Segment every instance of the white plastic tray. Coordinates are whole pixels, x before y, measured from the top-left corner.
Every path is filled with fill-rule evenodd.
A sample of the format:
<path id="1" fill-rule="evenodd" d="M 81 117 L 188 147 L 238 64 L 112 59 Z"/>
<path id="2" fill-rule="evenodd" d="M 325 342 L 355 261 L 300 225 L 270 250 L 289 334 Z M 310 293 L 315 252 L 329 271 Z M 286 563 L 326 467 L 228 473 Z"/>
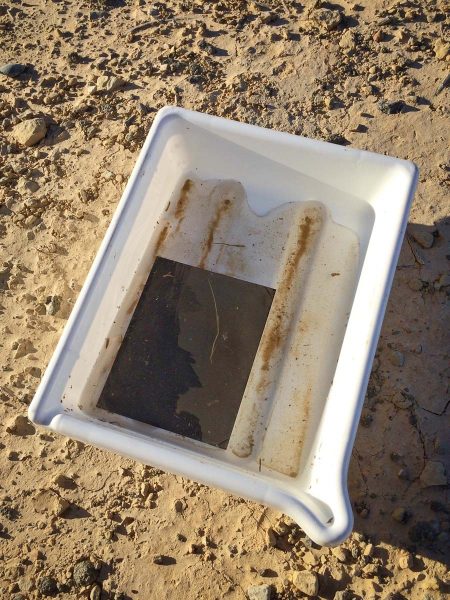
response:
<path id="1" fill-rule="evenodd" d="M 29 409 L 30 420 L 51 430 L 274 507 L 291 516 L 317 544 L 327 545 L 340 543 L 351 531 L 353 519 L 346 484 L 348 466 L 376 345 L 417 179 L 417 168 L 410 162 L 247 125 L 178 108 L 165 107 L 157 115 L 119 205 L 62 336 Z M 156 255 L 268 286 L 277 290 L 227 450 L 217 448 L 96 408 L 97 401 Z M 216 223 L 213 214 L 225 196 L 231 199 L 231 214 Z M 181 214 L 180 203 L 188 180 L 194 208 Z M 216 245 L 205 251 L 205 234 L 214 220 Z"/>

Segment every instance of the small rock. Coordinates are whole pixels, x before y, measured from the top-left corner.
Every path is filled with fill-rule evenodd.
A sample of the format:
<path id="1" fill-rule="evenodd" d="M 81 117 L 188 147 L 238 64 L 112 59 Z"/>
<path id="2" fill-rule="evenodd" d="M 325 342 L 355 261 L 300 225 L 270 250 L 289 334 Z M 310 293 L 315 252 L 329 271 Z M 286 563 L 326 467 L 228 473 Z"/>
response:
<path id="1" fill-rule="evenodd" d="M 406 43 L 410 37 L 408 32 L 406 29 L 400 28 L 394 33 L 394 37 L 401 43 Z"/>
<path id="2" fill-rule="evenodd" d="M 363 573 L 367 576 L 370 577 L 375 577 L 378 575 L 379 569 L 379 565 L 373 563 L 369 563 L 362 568 Z"/>
<path id="3" fill-rule="evenodd" d="M 30 215 L 22 222 L 24 226 L 25 226 L 28 228 L 32 227 L 37 224 L 40 220 L 36 215 Z"/>
<path id="4" fill-rule="evenodd" d="M 56 594 L 58 590 L 57 585 L 57 581 L 52 577 L 48 576 L 44 576 L 38 583 L 38 588 L 41 594 L 45 596 L 52 596 Z"/>
<path id="5" fill-rule="evenodd" d="M 323 8 L 325 9 L 320 9 L 314 12 L 314 19 L 320 28 L 328 32 L 334 31 L 340 24 L 342 20 L 342 16 L 341 12 L 337 10 L 329 9 Z"/>
<path id="6" fill-rule="evenodd" d="M 398 367 L 403 367 L 405 360 L 404 354 L 402 352 L 395 350 L 391 350 L 389 354 L 389 360 L 392 365 Z"/>
<path id="7" fill-rule="evenodd" d="M 29 354 L 36 351 L 31 341 L 26 339 L 20 339 L 13 343 L 13 347 L 16 351 L 14 356 L 15 360 L 21 358 Z"/>
<path id="8" fill-rule="evenodd" d="M 24 178 L 20 178 L 17 184 L 17 190 L 20 194 L 35 193 L 39 188 L 39 184 L 36 182 L 32 180 L 28 180 Z"/>
<path id="9" fill-rule="evenodd" d="M 44 138 L 47 132 L 47 124 L 45 120 L 41 118 L 35 118 L 25 121 L 23 121 L 14 127 L 12 133 L 13 136 L 19 144 L 29 147 L 34 145 Z"/>
<path id="10" fill-rule="evenodd" d="M 49 296 L 46 300 L 45 306 L 46 310 L 46 314 L 52 316 L 56 314 L 59 310 L 61 305 L 61 300 L 59 296 Z"/>
<path id="11" fill-rule="evenodd" d="M 365 546 L 363 553 L 364 556 L 369 557 L 373 556 L 374 551 L 374 547 L 373 544 L 370 543 Z"/>
<path id="12" fill-rule="evenodd" d="M 391 398 L 392 402 L 397 408 L 404 409 L 411 407 L 412 403 L 411 399 L 405 396 L 399 391 L 397 391 Z M 401 365 L 396 365 L 399 366 L 403 366 Z"/>
<path id="13" fill-rule="evenodd" d="M 59 474 L 53 479 L 53 483 L 59 487 L 63 489 L 72 489 L 77 486 L 76 485 L 74 481 L 70 478 L 66 476 L 63 474 Z"/>
<path id="14" fill-rule="evenodd" d="M 348 554 L 345 548 L 339 546 L 332 549 L 332 554 L 336 557 L 338 561 L 342 563 L 346 563 L 348 560 Z"/>
<path id="15" fill-rule="evenodd" d="M 26 416 L 21 415 L 17 415 L 9 423 L 6 428 L 6 432 L 14 435 L 21 436 L 33 435 L 35 433 L 35 429 L 29 421 Z"/>
<path id="16" fill-rule="evenodd" d="M 353 54 L 356 49 L 356 39 L 355 35 L 351 29 L 346 29 L 342 35 L 340 39 L 339 44 L 340 48 L 348 55 Z"/>
<path id="17" fill-rule="evenodd" d="M 276 23 L 279 19 L 278 13 L 270 11 L 262 15 L 261 20 L 264 24 L 272 24 Z"/>
<path id="18" fill-rule="evenodd" d="M 376 42 L 381 42 L 385 39 L 385 35 L 383 31 L 384 30 L 379 29 L 373 34 L 372 39 Z"/>
<path id="19" fill-rule="evenodd" d="M 318 577 L 316 573 L 307 571 L 295 571 L 293 577 L 293 582 L 297 589 L 308 596 L 316 596 L 319 590 L 319 586 Z"/>
<path id="20" fill-rule="evenodd" d="M 408 481 L 411 479 L 409 470 L 406 468 L 404 467 L 400 469 L 397 474 L 398 478 L 404 480 L 404 481 Z"/>
<path id="21" fill-rule="evenodd" d="M 87 586 L 92 584 L 96 581 L 98 574 L 97 570 L 92 562 L 88 560 L 82 560 L 75 565 L 73 571 L 73 579 L 76 586 L 81 587 Z"/>
<path id="22" fill-rule="evenodd" d="M 7 63 L 0 66 L 0 73 L 6 76 L 12 77 L 16 77 L 22 74 L 26 70 L 27 66 L 22 64 L 16 63 Z"/>
<path id="23" fill-rule="evenodd" d="M 247 595 L 249 600 L 271 600 L 272 596 L 272 589 L 271 585 L 265 584 L 258 585 L 250 586 L 247 590 Z"/>
<path id="24" fill-rule="evenodd" d="M 378 104 L 379 110 L 385 114 L 389 114 L 389 115 L 401 113 L 406 104 L 403 100 L 393 101 L 389 102 L 385 100 L 381 100 Z"/>
<path id="25" fill-rule="evenodd" d="M 440 60 L 445 60 L 447 56 L 450 52 L 450 43 L 445 42 L 441 39 L 439 39 L 435 41 L 434 46 L 434 50 L 436 57 Z"/>
<path id="26" fill-rule="evenodd" d="M 100 91 L 111 92 L 118 90 L 126 84 L 126 81 L 118 77 L 114 76 L 100 75 L 96 82 L 96 91 Z"/>
<path id="27" fill-rule="evenodd" d="M 184 509 L 184 504 L 182 500 L 181 499 L 177 499 L 174 503 L 174 508 L 177 513 L 182 513 Z"/>
<path id="28" fill-rule="evenodd" d="M 153 558 L 153 563 L 158 565 L 162 565 L 169 564 L 169 557 L 167 557 L 163 555 L 155 555 Z"/>
<path id="29" fill-rule="evenodd" d="M 326 141 L 337 145 L 341 145 L 345 146 L 349 144 L 349 141 L 341 134 L 335 133 L 331 133 L 326 137 Z"/>
<path id="30" fill-rule="evenodd" d="M 17 593 L 12 595 L 10 600 L 26 600 L 26 598 L 23 594 L 19 593 Z"/>
<path id="31" fill-rule="evenodd" d="M 425 249 L 428 249 L 432 247 L 434 242 L 434 238 L 433 234 L 427 231 L 422 228 L 416 227 L 411 227 L 409 230 L 411 237 L 421 246 Z"/>
<path id="32" fill-rule="evenodd" d="M 422 582 L 422 587 L 428 590 L 438 591 L 440 587 L 439 582 L 439 581 L 436 577 L 428 574 Z"/>
<path id="33" fill-rule="evenodd" d="M 400 556 L 398 560 L 398 564 L 401 569 L 411 569 L 414 565 L 414 560 L 412 555 L 408 552 L 403 552 Z"/>
<path id="34" fill-rule="evenodd" d="M 423 488 L 435 486 L 440 486 L 447 485 L 447 480 L 446 471 L 442 462 L 431 460 L 426 463 L 424 468 L 420 476 L 420 481 Z"/>
<path id="35" fill-rule="evenodd" d="M 89 595 L 89 599 L 92 600 L 100 600 L 101 598 L 102 589 L 100 585 L 99 584 L 95 584 L 92 588 Z"/>
<path id="36" fill-rule="evenodd" d="M 450 273 L 443 273 L 437 280 L 434 284 L 434 288 L 437 290 L 450 286 Z"/>
<path id="37" fill-rule="evenodd" d="M 350 590 L 339 590 L 341 591 L 336 591 L 333 600 L 353 600 L 354 596 Z"/>
<path id="38" fill-rule="evenodd" d="M 269 527 L 266 532 L 266 544 L 270 547 L 276 547 L 277 545 L 278 538 L 276 533 L 272 527 Z"/>
<path id="39" fill-rule="evenodd" d="M 303 562 L 311 566 L 314 566 L 318 564 L 318 558 L 310 551 L 306 551 L 303 557 Z"/>
<path id="40" fill-rule="evenodd" d="M 413 291 L 421 291 L 423 287 L 423 284 L 421 280 L 417 278 L 413 278 L 413 279 L 408 280 L 408 287 Z"/>
<path id="41" fill-rule="evenodd" d="M 407 510 L 403 507 L 398 507 L 394 509 L 394 510 L 391 514 L 392 518 L 396 521 L 400 523 L 406 523 L 409 517 L 409 514 Z"/>

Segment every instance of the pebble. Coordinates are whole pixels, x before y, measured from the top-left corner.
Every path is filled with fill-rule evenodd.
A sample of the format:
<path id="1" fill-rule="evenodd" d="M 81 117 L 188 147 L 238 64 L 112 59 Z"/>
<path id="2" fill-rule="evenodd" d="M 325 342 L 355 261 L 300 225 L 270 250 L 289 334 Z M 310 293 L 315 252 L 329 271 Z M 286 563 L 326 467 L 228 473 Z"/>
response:
<path id="1" fill-rule="evenodd" d="M 6 76 L 12 77 L 16 77 L 22 74 L 26 70 L 27 66 L 19 63 L 7 63 L 0 66 L 0 73 Z"/>
<path id="2" fill-rule="evenodd" d="M 381 42 L 385 39 L 385 35 L 383 31 L 384 30 L 379 29 L 373 34 L 372 39 L 376 42 Z"/>
<path id="3" fill-rule="evenodd" d="M 17 190 L 20 194 L 35 193 L 39 188 L 39 184 L 36 182 L 32 180 L 28 180 L 25 178 L 20 178 L 18 181 L 17 186 Z"/>
<path id="4" fill-rule="evenodd" d="M 348 55 L 352 54 L 356 49 L 356 39 L 355 35 L 351 29 L 346 29 L 340 39 L 339 43 L 339 47 Z"/>
<path id="5" fill-rule="evenodd" d="M 398 507 L 394 509 L 394 510 L 391 514 L 392 518 L 396 521 L 400 523 L 405 523 L 408 519 L 408 510 L 403 507 Z"/>
<path id="6" fill-rule="evenodd" d="M 398 478 L 403 480 L 405 481 L 409 481 L 411 477 L 410 478 L 410 473 L 408 469 L 404 467 L 400 469 L 397 474 Z"/>
<path id="7" fill-rule="evenodd" d="M 181 499 L 177 499 L 174 503 L 174 508 L 177 513 L 182 513 L 184 509 L 184 504 L 182 500 Z"/>
<path id="8" fill-rule="evenodd" d="M 314 19 L 319 26 L 326 31 L 330 32 L 336 30 L 340 24 L 342 20 L 342 13 L 337 10 L 323 8 L 318 10 L 314 12 Z"/>
<path id="9" fill-rule="evenodd" d="M 101 75 L 97 78 L 96 85 L 96 91 L 100 91 L 111 92 L 118 90 L 126 84 L 126 81 L 118 77 L 114 76 Z"/>
<path id="10" fill-rule="evenodd" d="M 333 600 L 356 600 L 356 598 L 352 591 L 348 589 L 344 590 L 336 591 Z"/>
<path id="11" fill-rule="evenodd" d="M 82 560 L 75 565 L 73 571 L 73 579 L 75 583 L 78 587 L 82 587 L 87 586 L 92 584 L 96 581 L 98 574 L 97 570 L 92 562 L 88 560 Z"/>
<path id="12" fill-rule="evenodd" d="M 403 366 L 405 362 L 405 357 L 403 353 L 399 351 L 395 350 L 391 350 L 389 354 L 389 360 L 392 365 L 398 367 L 403 367 Z"/>
<path id="13" fill-rule="evenodd" d="M 427 249 L 432 248 L 434 241 L 434 237 L 432 233 L 421 228 L 410 227 L 409 232 L 411 236 L 422 248 Z"/>
<path id="14" fill-rule="evenodd" d="M 404 409 L 411 407 L 412 403 L 411 399 L 405 396 L 399 391 L 397 391 L 391 398 L 392 402 L 397 408 Z M 401 365 L 395 365 L 398 366 L 403 366 Z"/>
<path id="15" fill-rule="evenodd" d="M 29 421 L 26 416 L 22 415 L 16 415 L 9 423 L 6 428 L 6 432 L 14 435 L 21 436 L 31 435 L 35 433 L 35 429 Z"/>
<path id="16" fill-rule="evenodd" d="M 439 40 L 436 40 L 433 47 L 435 55 L 439 60 L 446 60 L 446 59 L 450 52 L 450 43 L 445 42 L 441 39 L 437 39 Z"/>
<path id="17" fill-rule="evenodd" d="M 293 582 L 297 589 L 303 593 L 308 596 L 316 596 L 318 592 L 319 588 L 319 583 L 317 574 L 313 572 L 307 571 L 295 571 L 293 577 Z"/>
<path id="18" fill-rule="evenodd" d="M 61 302 L 60 298 L 57 296 L 49 296 L 46 301 L 45 306 L 46 310 L 46 314 L 52 316 L 56 314 L 58 312 L 60 308 Z"/>
<path id="19" fill-rule="evenodd" d="M 339 547 L 332 548 L 332 554 L 336 557 L 338 561 L 342 563 L 346 563 L 348 560 L 348 554 L 345 548 L 338 546 Z"/>
<path id="20" fill-rule="evenodd" d="M 422 488 L 437 486 L 442 486 L 447 485 L 447 477 L 445 468 L 444 464 L 438 461 L 431 460 L 427 461 L 423 470 L 420 476 L 420 481 Z"/>
<path id="21" fill-rule="evenodd" d="M 53 483 L 59 487 L 63 489 L 72 489 L 76 487 L 75 483 L 72 479 L 68 477 L 63 474 L 59 474 L 53 479 Z"/>
<path id="22" fill-rule="evenodd" d="M 416 278 L 408 280 L 408 287 L 413 291 L 417 291 L 417 292 L 422 290 L 423 284 L 421 280 Z"/>
<path id="23" fill-rule="evenodd" d="M 363 573 L 367 576 L 369 577 L 373 577 L 377 576 L 379 571 L 379 567 L 378 565 L 373 563 L 369 563 L 362 568 Z"/>
<path id="24" fill-rule="evenodd" d="M 385 100 L 381 100 L 378 104 L 379 110 L 385 114 L 389 114 L 389 115 L 401 113 L 405 106 L 405 102 L 403 100 L 393 101 L 390 102 Z"/>
<path id="25" fill-rule="evenodd" d="M 14 357 L 15 359 L 19 359 L 34 351 L 33 345 L 31 341 L 26 339 L 20 339 L 13 343 L 13 349 L 16 350 Z"/>
<path id="26" fill-rule="evenodd" d="M 35 145 L 44 138 L 47 132 L 47 124 L 45 120 L 41 118 L 35 118 L 29 120 L 23 121 L 19 123 L 13 128 L 12 135 L 19 144 L 29 147 Z"/>
<path id="27" fill-rule="evenodd" d="M 272 589 L 271 585 L 265 584 L 258 585 L 250 586 L 247 590 L 247 595 L 249 600 L 271 600 L 272 596 Z"/>
<path id="28" fill-rule="evenodd" d="M 395 39 L 401 43 L 406 43 L 410 37 L 408 31 L 404 29 L 398 29 L 394 34 Z"/>
<path id="29" fill-rule="evenodd" d="M 373 556 L 374 551 L 374 547 L 373 544 L 370 543 L 365 546 L 363 553 L 364 556 L 369 557 Z"/>
<path id="30" fill-rule="evenodd" d="M 45 596 L 53 596 L 57 591 L 57 581 L 52 577 L 48 576 L 44 576 L 38 583 L 38 588 L 41 594 Z"/>
<path id="31" fill-rule="evenodd" d="M 310 551 L 306 551 L 303 557 L 303 562 L 311 566 L 314 566 L 318 564 L 318 558 Z"/>
<path id="32" fill-rule="evenodd" d="M 408 552 L 404 552 L 399 556 L 398 563 L 399 567 L 402 569 L 411 569 L 414 565 L 414 559 L 412 555 Z"/>
<path id="33" fill-rule="evenodd" d="M 272 527 L 269 527 L 266 532 L 266 544 L 270 547 L 276 547 L 277 545 L 278 538 L 276 533 Z"/>

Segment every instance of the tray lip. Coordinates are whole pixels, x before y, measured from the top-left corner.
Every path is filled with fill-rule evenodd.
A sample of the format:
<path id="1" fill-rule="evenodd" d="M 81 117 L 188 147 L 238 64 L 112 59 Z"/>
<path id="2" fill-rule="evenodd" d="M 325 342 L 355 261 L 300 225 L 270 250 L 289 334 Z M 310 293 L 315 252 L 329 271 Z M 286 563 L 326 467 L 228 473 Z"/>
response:
<path id="1" fill-rule="evenodd" d="M 406 175 L 403 198 L 396 203 L 396 211 L 401 226 L 396 228 L 397 242 L 392 252 L 385 257 L 383 284 L 379 286 L 382 300 L 373 309 L 377 314 L 376 323 L 371 332 L 368 355 L 363 368 L 358 375 L 361 380 L 360 394 L 353 399 L 354 409 L 348 438 L 341 443 L 345 447 L 332 482 L 335 494 L 336 519 L 332 526 L 322 523 L 308 513 L 295 494 L 291 495 L 278 487 L 276 479 L 263 494 L 262 488 L 254 494 L 248 484 L 254 485 L 255 480 L 249 472 L 245 486 L 245 475 L 241 470 L 239 484 L 217 485 L 229 491 L 276 507 L 297 519 L 310 537 L 323 544 L 335 544 L 346 538 L 351 530 L 353 518 L 346 483 L 347 471 L 372 362 L 407 221 L 408 214 L 418 176 L 417 168 L 412 162 L 374 153 L 336 145 L 320 140 L 314 140 L 284 132 L 280 132 L 176 107 L 161 108 L 157 114 L 118 205 L 69 318 L 29 408 L 28 414 L 31 421 L 54 431 L 61 431 L 61 425 L 64 420 L 79 424 L 81 430 L 74 437 L 103 448 L 112 449 L 114 444 L 101 443 L 105 423 L 93 420 L 89 422 L 89 435 L 82 435 L 87 421 L 73 414 L 68 415 L 60 401 L 52 400 L 50 415 L 42 416 L 39 411 L 58 373 L 59 362 L 82 315 L 85 303 L 91 291 L 98 270 L 108 256 L 108 250 L 141 172 L 149 158 L 151 147 L 156 137 L 164 134 L 164 124 L 168 119 L 183 117 L 200 125 L 214 124 L 231 131 L 238 129 L 253 137 L 275 139 L 295 146 L 298 150 L 316 147 L 329 155 L 345 153 L 359 157 L 363 154 L 385 164 L 388 169 L 394 165 L 403 170 Z M 220 467 L 199 454 L 193 461 L 199 466 L 183 474 L 216 486 L 215 480 L 220 478 Z M 163 455 L 158 466 L 174 472 L 180 471 L 180 462 L 184 457 L 177 457 L 175 451 L 167 452 L 162 448 Z M 157 440 L 149 438 L 147 444 L 148 451 L 133 455 L 137 460 L 152 461 L 152 454 L 157 446 Z M 115 452 L 126 453 L 126 448 L 116 448 Z M 226 464 L 227 469 L 237 471 L 232 464 Z M 180 448 L 178 452 L 182 455 L 185 451 Z M 298 493 L 303 493 L 299 486 Z"/>

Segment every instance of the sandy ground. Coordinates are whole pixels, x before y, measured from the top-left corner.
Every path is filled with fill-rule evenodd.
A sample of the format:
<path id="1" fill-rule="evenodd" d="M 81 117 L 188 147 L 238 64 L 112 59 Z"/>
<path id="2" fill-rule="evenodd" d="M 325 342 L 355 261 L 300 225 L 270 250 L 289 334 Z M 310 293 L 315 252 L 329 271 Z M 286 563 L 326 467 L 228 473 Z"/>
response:
<path id="1" fill-rule="evenodd" d="M 450 446 L 448 434 L 449 280 L 448 117 L 449 91 L 445 84 L 450 60 L 445 15 L 449 4 L 440 0 L 304 2 L 285 0 L 266 5 L 242 0 L 138 2 L 7 0 L 0 5 L 0 62 L 26 65 L 24 72 L 0 76 L 0 328 L 0 598 L 20 600 L 55 595 L 66 599 L 240 598 L 304 598 L 307 591 L 326 599 L 443 599 L 450 590 L 445 558 L 449 556 L 450 519 L 448 485 Z M 351 465 L 349 484 L 356 520 L 352 537 L 338 549 L 318 548 L 287 518 L 263 507 L 34 428 L 23 417 L 76 298 L 157 109 L 166 104 L 175 104 L 268 127 L 411 159 L 420 167 L 420 180 L 382 332 Z M 310 589 L 293 583 L 297 571 L 313 573 Z"/>

